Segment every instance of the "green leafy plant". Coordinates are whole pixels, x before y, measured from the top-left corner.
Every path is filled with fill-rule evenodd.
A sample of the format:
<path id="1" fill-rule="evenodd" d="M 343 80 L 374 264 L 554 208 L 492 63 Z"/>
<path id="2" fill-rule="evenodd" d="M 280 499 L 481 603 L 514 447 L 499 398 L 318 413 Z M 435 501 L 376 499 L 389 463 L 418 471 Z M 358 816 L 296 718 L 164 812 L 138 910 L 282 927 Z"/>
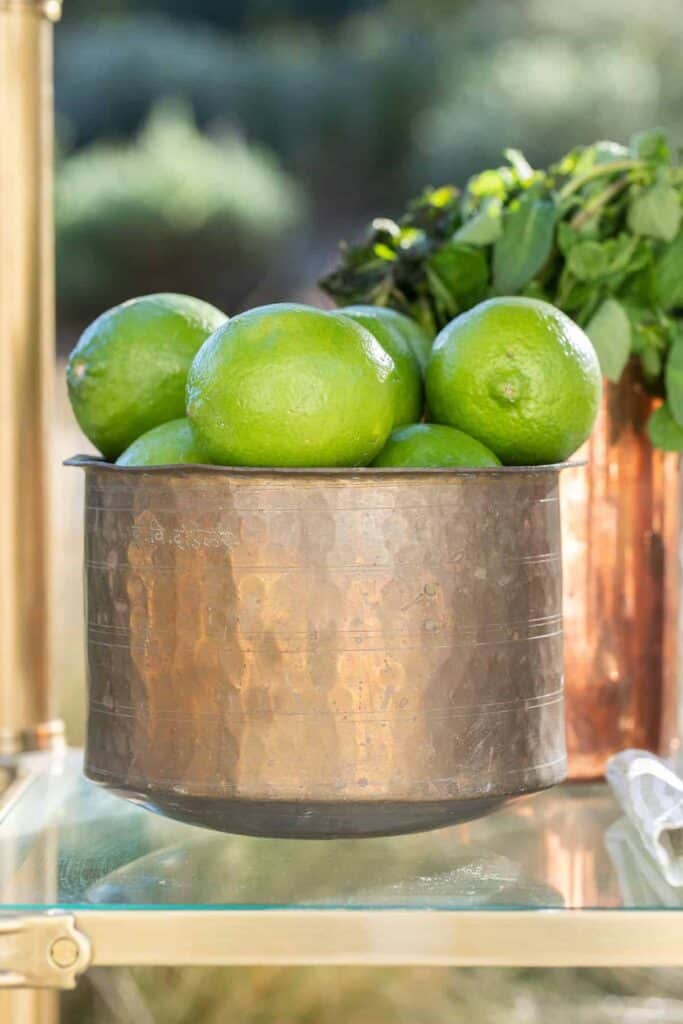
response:
<path id="1" fill-rule="evenodd" d="M 547 169 L 533 169 L 518 150 L 506 150 L 507 165 L 476 174 L 462 191 L 452 185 L 424 191 L 398 220 L 374 219 L 367 239 L 355 246 L 341 245 L 341 264 L 321 281 L 321 287 L 341 305 L 360 302 L 391 306 L 414 317 L 433 334 L 457 314 L 491 295 L 518 293 L 543 299 L 560 307 L 585 328 L 595 346 L 605 377 L 617 382 L 631 357 L 637 359 L 645 386 L 666 400 L 649 421 L 649 434 L 655 446 L 683 452 L 683 168 L 674 161 L 667 138 L 661 131 L 636 135 L 628 148 L 608 141 L 574 149 Z"/>

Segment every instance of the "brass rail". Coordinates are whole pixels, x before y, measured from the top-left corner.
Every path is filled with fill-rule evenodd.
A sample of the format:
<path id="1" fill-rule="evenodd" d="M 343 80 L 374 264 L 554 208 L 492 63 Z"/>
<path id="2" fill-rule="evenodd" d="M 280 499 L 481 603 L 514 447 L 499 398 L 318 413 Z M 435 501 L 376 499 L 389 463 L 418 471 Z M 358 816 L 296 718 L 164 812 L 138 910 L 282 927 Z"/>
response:
<path id="1" fill-rule="evenodd" d="M 10 753 L 26 747 L 51 745 L 61 740 L 64 729 L 55 719 L 51 674 L 50 559 L 50 453 L 49 442 L 54 374 L 54 258 L 52 201 L 53 130 L 52 75 L 52 22 L 59 17 L 60 4 L 54 0 L 0 0 L 0 753 Z"/>

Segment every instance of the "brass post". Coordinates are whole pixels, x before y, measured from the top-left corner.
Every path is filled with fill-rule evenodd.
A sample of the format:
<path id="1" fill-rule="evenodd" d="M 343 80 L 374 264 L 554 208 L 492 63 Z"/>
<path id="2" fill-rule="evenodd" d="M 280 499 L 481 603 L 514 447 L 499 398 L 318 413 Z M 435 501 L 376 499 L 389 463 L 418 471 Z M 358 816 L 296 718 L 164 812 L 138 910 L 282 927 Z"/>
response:
<path id="1" fill-rule="evenodd" d="M 63 727 L 56 720 L 51 682 L 49 433 L 52 427 L 51 404 L 54 376 L 54 257 L 52 203 L 53 144 L 52 61 L 52 21 L 59 19 L 60 3 L 55 0 L 0 0 L 0 755 L 31 747 L 53 746 L 63 741 Z"/>

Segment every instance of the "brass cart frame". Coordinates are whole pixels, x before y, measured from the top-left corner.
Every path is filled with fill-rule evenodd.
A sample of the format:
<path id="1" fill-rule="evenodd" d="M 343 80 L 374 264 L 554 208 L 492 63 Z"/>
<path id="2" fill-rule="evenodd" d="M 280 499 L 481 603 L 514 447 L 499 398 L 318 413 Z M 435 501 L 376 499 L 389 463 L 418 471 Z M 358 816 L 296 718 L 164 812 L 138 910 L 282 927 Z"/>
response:
<path id="1" fill-rule="evenodd" d="M 55 718 L 50 669 L 49 448 L 50 410 L 54 368 L 54 275 L 52 193 L 53 106 L 52 101 L 52 23 L 60 17 L 60 0 L 0 0 L 0 310 L 0 470 L 3 482 L 0 497 L 0 748 L 2 755 L 61 742 L 64 730 Z M 48 1022 L 56 1019 L 56 999 L 49 993 L 19 992 L 0 996 L 0 1020 Z"/>

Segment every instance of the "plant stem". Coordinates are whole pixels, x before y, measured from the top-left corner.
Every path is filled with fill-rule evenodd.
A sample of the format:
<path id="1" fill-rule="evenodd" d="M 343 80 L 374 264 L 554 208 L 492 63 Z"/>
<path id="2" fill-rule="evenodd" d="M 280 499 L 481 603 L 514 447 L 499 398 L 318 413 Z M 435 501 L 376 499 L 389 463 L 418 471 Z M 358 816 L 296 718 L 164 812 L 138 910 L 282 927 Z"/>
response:
<path id="1" fill-rule="evenodd" d="M 601 192 L 591 199 L 583 208 L 578 211 L 569 223 L 571 227 L 575 230 L 579 228 L 629 184 L 629 179 L 626 174 L 623 177 L 612 183 Z"/>
<path id="2" fill-rule="evenodd" d="M 617 161 L 599 165 L 578 178 L 569 180 L 559 192 L 559 197 L 563 199 L 579 190 L 587 183 L 597 178 L 623 171 L 636 169 L 644 166 L 643 161 L 632 159 Z"/>
<path id="3" fill-rule="evenodd" d="M 564 309 L 567 301 L 573 289 L 573 284 L 567 284 L 566 279 L 561 285 L 558 293 L 553 302 L 561 309 Z"/>

